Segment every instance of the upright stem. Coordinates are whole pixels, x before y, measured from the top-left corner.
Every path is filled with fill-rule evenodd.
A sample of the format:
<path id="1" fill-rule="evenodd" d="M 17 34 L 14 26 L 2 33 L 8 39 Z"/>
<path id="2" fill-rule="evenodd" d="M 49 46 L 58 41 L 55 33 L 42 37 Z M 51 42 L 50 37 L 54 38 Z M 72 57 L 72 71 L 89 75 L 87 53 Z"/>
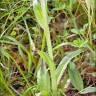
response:
<path id="1" fill-rule="evenodd" d="M 44 20 L 45 23 L 44 34 L 46 38 L 47 45 L 48 51 L 48 53 L 51 59 L 53 60 L 53 56 L 52 47 L 51 41 L 49 28 L 48 21 L 47 16 L 48 18 L 47 9 L 47 1 L 43 0 L 39 0 L 41 1 L 41 6 Z"/>
<path id="2" fill-rule="evenodd" d="M 45 28 L 47 29 L 45 30 L 44 31 L 45 34 L 44 34 L 46 38 L 47 45 L 48 51 L 48 53 L 51 59 L 53 60 L 53 56 L 52 47 L 50 35 L 49 28 Z"/>

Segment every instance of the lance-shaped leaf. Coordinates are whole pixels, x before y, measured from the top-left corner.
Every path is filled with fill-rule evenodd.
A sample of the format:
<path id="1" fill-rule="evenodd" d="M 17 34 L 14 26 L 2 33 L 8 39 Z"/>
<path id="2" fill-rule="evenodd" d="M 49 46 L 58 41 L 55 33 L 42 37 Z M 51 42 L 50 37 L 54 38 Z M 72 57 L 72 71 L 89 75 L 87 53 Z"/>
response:
<path id="1" fill-rule="evenodd" d="M 92 87 L 90 86 L 80 91 L 80 95 L 81 94 L 93 93 L 96 92 L 96 87 Z"/>
<path id="2" fill-rule="evenodd" d="M 69 77 L 71 80 L 71 82 L 75 88 L 79 91 L 80 91 L 84 88 L 83 81 L 79 72 L 76 68 L 75 64 L 74 63 L 70 63 L 68 66 L 68 69 Z"/>
<path id="3" fill-rule="evenodd" d="M 34 13 L 38 23 L 41 26 L 41 28 L 45 29 L 47 25 L 47 19 L 46 19 L 47 18 L 47 13 L 46 13 L 46 1 L 45 0 L 35 0 L 33 1 L 33 10 L 34 10 Z M 42 2 L 42 1 L 44 1 Z M 42 4 L 43 3 L 43 4 Z"/>
<path id="4" fill-rule="evenodd" d="M 51 77 L 51 83 L 52 89 L 54 96 L 56 96 L 57 92 L 57 88 L 56 75 L 56 69 L 55 71 L 56 68 L 54 63 L 50 57 L 44 52 L 40 51 L 39 54 L 41 57 L 41 59 L 42 57 L 44 61 L 48 66 L 50 71 Z"/>
<path id="5" fill-rule="evenodd" d="M 65 70 L 67 67 L 67 66 L 71 60 L 82 52 L 82 50 L 76 50 L 78 51 L 74 51 L 70 53 L 62 59 L 58 66 L 56 70 L 57 83 L 58 85 L 60 81 L 62 76 L 63 75 Z"/>
<path id="6" fill-rule="evenodd" d="M 43 68 L 40 68 L 37 73 L 37 79 L 38 87 L 42 95 L 47 96 L 49 96 L 50 91 L 51 93 L 50 86 L 50 77 L 47 69 L 44 70 Z"/>

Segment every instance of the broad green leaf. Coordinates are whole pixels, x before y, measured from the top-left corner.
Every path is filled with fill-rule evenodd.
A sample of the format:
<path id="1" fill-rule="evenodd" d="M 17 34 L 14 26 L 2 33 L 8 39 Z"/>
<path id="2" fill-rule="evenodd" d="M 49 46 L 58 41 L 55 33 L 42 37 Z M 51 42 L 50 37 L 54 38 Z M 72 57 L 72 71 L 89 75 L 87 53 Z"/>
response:
<path id="1" fill-rule="evenodd" d="M 92 87 L 90 86 L 80 91 L 80 95 L 81 94 L 93 93 L 96 92 L 96 87 Z"/>
<path id="2" fill-rule="evenodd" d="M 47 69 L 45 70 L 42 68 L 40 68 L 37 73 L 37 79 L 38 87 L 43 96 L 49 96 L 50 90 L 51 92 L 50 87 L 50 79 L 49 74 Z"/>
<path id="3" fill-rule="evenodd" d="M 40 51 L 39 54 L 41 57 L 42 59 L 43 57 L 43 59 L 48 66 L 50 71 L 51 77 L 51 83 L 52 89 L 54 96 L 56 96 L 57 88 L 56 75 L 55 65 L 51 58 L 44 52 Z"/>
<path id="4" fill-rule="evenodd" d="M 70 53 L 62 59 L 58 66 L 56 70 L 57 83 L 58 85 L 60 81 L 62 76 L 63 75 L 65 70 L 67 67 L 67 66 L 71 60 L 82 52 L 81 50 L 76 50 L 78 51 L 74 51 Z"/>
<path id="5" fill-rule="evenodd" d="M 84 88 L 83 81 L 79 72 L 76 68 L 75 64 L 74 63 L 70 63 L 68 66 L 68 69 L 69 77 L 71 80 L 71 82 L 75 88 L 79 91 L 80 91 Z"/>
<path id="6" fill-rule="evenodd" d="M 44 14 L 43 9 L 47 9 L 46 8 L 44 5 L 45 8 L 42 9 L 42 6 L 40 1 L 38 0 L 34 0 L 33 3 L 33 7 L 34 13 L 38 23 L 41 27 L 41 28 L 45 29 L 47 24 L 46 17 L 47 14 Z"/>

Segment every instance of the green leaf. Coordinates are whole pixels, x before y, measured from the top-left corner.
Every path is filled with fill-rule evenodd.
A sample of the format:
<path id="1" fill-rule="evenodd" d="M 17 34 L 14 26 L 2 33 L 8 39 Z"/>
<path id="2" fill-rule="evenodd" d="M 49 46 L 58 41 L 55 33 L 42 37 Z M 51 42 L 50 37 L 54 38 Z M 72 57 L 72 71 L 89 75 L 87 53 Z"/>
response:
<path id="1" fill-rule="evenodd" d="M 10 35 L 12 36 L 16 36 L 16 31 L 13 30 Z"/>
<path id="2" fill-rule="evenodd" d="M 42 6 L 40 1 L 38 0 L 34 0 L 33 3 L 33 7 L 34 13 L 38 23 L 39 24 L 41 28 L 45 29 L 47 24 L 47 20 L 46 19 L 47 15 L 45 11 L 45 15 L 43 10 L 44 9 L 46 9 L 46 7 L 45 5 L 43 9 L 42 8 Z"/>
<path id="3" fill-rule="evenodd" d="M 69 1 L 73 4 L 76 3 L 76 0 L 71 0 Z"/>
<path id="4" fill-rule="evenodd" d="M 45 52 L 41 51 L 40 50 L 39 54 L 41 57 L 41 59 L 42 57 L 44 61 L 48 64 L 50 71 L 55 71 L 55 64 L 52 60 Z"/>
<path id="5" fill-rule="evenodd" d="M 55 64 L 51 58 L 44 52 L 40 51 L 39 54 L 41 57 L 42 59 L 43 57 L 43 59 L 48 66 L 50 71 L 51 77 L 51 83 L 52 89 L 54 96 L 56 96 L 57 92 L 57 88 L 56 75 L 56 69 Z"/>
<path id="6" fill-rule="evenodd" d="M 75 47 L 80 47 L 78 48 L 86 47 L 88 40 L 83 40 L 82 38 L 82 40 L 78 38 L 79 39 L 74 40 L 71 45 Z"/>
<path id="7" fill-rule="evenodd" d="M 84 35 L 85 31 L 84 29 L 77 29 L 73 28 L 72 30 L 71 28 L 71 32 L 76 34 L 79 35 Z"/>
<path id="8" fill-rule="evenodd" d="M 67 66 L 71 60 L 82 52 L 81 50 L 76 50 L 78 51 L 74 51 L 70 53 L 62 59 L 58 66 L 56 70 L 57 83 L 58 85 L 60 81 L 62 76 L 63 75 L 65 70 L 67 67 Z"/>
<path id="9" fill-rule="evenodd" d="M 69 76 L 74 87 L 79 91 L 80 91 L 84 88 L 83 81 L 79 72 L 76 68 L 75 64 L 74 63 L 70 63 L 68 66 L 68 70 Z"/>
<path id="10" fill-rule="evenodd" d="M 65 3 L 59 1 L 58 3 L 57 1 L 56 7 L 52 10 L 56 10 L 57 11 L 65 9 L 66 7 Z"/>
<path id="11" fill-rule="evenodd" d="M 96 87 L 92 87 L 90 86 L 80 91 L 80 94 L 84 94 L 96 92 Z"/>
<path id="12" fill-rule="evenodd" d="M 38 87 L 40 91 L 42 94 L 42 95 L 46 96 L 50 96 L 47 94 L 49 94 L 51 90 L 50 89 L 50 77 L 47 69 L 44 70 L 44 69 L 40 67 L 40 68 L 37 73 L 37 79 Z"/>
<path id="13" fill-rule="evenodd" d="M 96 32 L 93 36 L 93 39 L 96 39 Z"/>
<path id="14" fill-rule="evenodd" d="M 52 60 L 53 58 L 52 46 L 51 42 L 50 33 L 48 24 L 48 20 L 47 7 L 47 0 L 34 0 L 33 3 L 33 8 L 35 15 L 36 18 L 38 23 L 41 27 L 42 29 L 43 27 L 45 37 L 46 37 L 47 46 L 48 50 L 48 53 Z"/>

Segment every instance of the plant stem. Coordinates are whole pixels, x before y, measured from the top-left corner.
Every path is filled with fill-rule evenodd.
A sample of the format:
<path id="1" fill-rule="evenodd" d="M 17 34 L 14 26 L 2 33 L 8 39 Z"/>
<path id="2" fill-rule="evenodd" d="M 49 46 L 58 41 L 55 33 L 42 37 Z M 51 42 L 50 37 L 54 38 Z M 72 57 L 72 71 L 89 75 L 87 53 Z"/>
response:
<path id="1" fill-rule="evenodd" d="M 48 52 L 49 55 L 52 60 L 53 60 L 53 56 L 52 47 L 50 35 L 49 28 L 48 28 L 44 31 L 45 35 L 47 44 Z"/>

